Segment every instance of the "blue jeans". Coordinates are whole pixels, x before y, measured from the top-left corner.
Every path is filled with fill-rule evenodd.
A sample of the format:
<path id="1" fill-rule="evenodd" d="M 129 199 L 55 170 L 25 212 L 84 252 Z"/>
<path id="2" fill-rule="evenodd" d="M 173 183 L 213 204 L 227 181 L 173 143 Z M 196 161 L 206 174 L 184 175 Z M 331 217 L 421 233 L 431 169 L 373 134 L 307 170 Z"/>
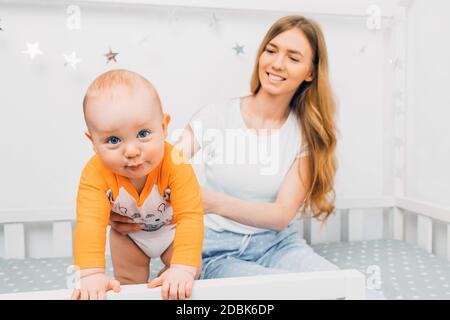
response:
<path id="1" fill-rule="evenodd" d="M 251 235 L 247 235 L 226 231 L 218 232 L 205 227 L 203 250 L 203 267 L 202 278 L 206 279 L 271 274 L 275 274 L 291 272 L 324 271 L 336 270 L 340 268 L 315 253 L 299 235 L 297 222 L 293 222 L 286 228 L 279 232 L 269 230 L 264 232 Z"/>
<path id="2" fill-rule="evenodd" d="M 282 231 L 278 232 L 269 230 L 264 232 L 251 235 L 240 234 L 228 231 L 218 232 L 206 227 L 204 236 L 203 253 L 203 268 L 201 278 L 206 279 L 275 274 L 295 272 L 332 271 L 340 269 L 335 265 L 314 252 L 312 248 L 299 236 L 299 224 L 295 221 Z M 373 290 L 367 289 L 366 295 L 368 299 L 384 299 L 381 294 Z"/>

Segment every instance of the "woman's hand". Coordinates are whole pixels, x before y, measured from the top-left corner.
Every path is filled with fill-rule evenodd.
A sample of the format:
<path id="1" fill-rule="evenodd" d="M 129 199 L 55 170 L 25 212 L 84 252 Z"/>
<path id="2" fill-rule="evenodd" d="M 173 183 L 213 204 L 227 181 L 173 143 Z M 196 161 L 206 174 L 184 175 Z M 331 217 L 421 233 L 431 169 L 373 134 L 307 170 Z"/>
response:
<path id="1" fill-rule="evenodd" d="M 111 228 L 123 235 L 125 235 L 141 230 L 144 226 L 143 224 L 139 224 L 133 223 L 133 219 L 129 217 L 121 215 L 111 211 L 110 214 L 110 222 Z"/>

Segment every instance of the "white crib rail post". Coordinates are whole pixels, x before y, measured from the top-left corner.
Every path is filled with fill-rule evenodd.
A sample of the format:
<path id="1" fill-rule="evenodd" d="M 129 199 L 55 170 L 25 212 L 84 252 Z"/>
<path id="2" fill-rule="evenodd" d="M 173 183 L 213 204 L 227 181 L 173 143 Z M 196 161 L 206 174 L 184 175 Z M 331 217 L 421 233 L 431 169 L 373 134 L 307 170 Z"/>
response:
<path id="1" fill-rule="evenodd" d="M 298 222 L 299 234 L 303 239 L 304 237 L 304 219 L 300 216 L 302 215 L 299 215 L 297 220 Z"/>
<path id="2" fill-rule="evenodd" d="M 24 225 L 21 223 L 12 223 L 10 224 L 4 224 L 4 233 L 5 255 L 5 259 L 25 259 L 25 240 Z"/>
<path id="3" fill-rule="evenodd" d="M 348 241 L 349 231 L 349 210 L 347 209 L 341 209 L 340 212 L 340 221 L 341 219 L 340 226 L 340 240 L 341 242 Z"/>
<path id="4" fill-rule="evenodd" d="M 310 223 L 311 221 L 310 229 L 311 227 L 311 243 L 312 245 L 326 242 L 327 240 L 327 236 L 326 221 L 325 223 L 314 218 L 311 218 Z"/>
<path id="5" fill-rule="evenodd" d="M 404 238 L 404 212 L 399 208 L 395 206 L 394 205 L 393 212 L 393 238 L 396 240 L 403 240 Z"/>
<path id="6" fill-rule="evenodd" d="M 68 257 L 72 256 L 72 228 L 71 221 L 59 221 L 53 223 L 53 257 Z"/>
<path id="7" fill-rule="evenodd" d="M 351 241 L 359 241 L 364 240 L 364 210 L 358 209 L 350 209 L 348 215 L 348 240 Z"/>
<path id="8" fill-rule="evenodd" d="M 450 224 L 447 224 L 447 258 L 450 262 Z"/>
<path id="9" fill-rule="evenodd" d="M 327 241 L 326 226 L 320 221 L 315 218 L 314 219 L 309 211 L 308 214 L 303 220 L 303 233 L 304 237 L 308 244 L 312 245 L 322 243 Z"/>
<path id="10" fill-rule="evenodd" d="M 303 237 L 309 245 L 310 243 L 311 245 L 311 239 L 310 220 L 310 215 L 311 214 L 307 213 L 302 217 L 303 223 Z"/>
<path id="11" fill-rule="evenodd" d="M 432 219 L 421 215 L 417 215 L 417 235 L 418 245 L 430 253 L 432 252 Z"/>

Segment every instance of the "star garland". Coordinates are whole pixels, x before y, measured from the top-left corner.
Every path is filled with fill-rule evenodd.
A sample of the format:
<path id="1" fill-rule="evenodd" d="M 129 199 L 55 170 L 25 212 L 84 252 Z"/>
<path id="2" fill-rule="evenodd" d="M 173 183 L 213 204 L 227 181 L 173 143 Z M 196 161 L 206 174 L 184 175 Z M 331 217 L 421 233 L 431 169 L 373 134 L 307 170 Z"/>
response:
<path id="1" fill-rule="evenodd" d="M 38 55 L 42 55 L 43 53 L 39 48 L 39 42 L 37 42 L 30 44 L 31 43 L 27 43 L 27 50 L 22 51 L 22 53 L 27 54 L 28 54 L 31 60 L 34 60 L 35 56 Z"/>
<path id="2" fill-rule="evenodd" d="M 63 56 L 66 62 L 65 62 L 64 66 L 69 66 L 76 70 L 76 65 L 81 62 L 81 59 L 77 57 L 75 52 L 73 52 L 69 55 L 63 54 Z"/>
<path id="3" fill-rule="evenodd" d="M 240 56 L 238 55 L 243 54 L 245 53 L 244 50 L 244 45 L 240 45 L 237 43 L 236 42 L 235 47 L 231 48 L 236 51 L 235 52 L 236 56 Z"/>
<path id="4" fill-rule="evenodd" d="M 117 63 L 116 56 L 120 53 L 112 52 L 111 48 L 110 48 L 108 53 L 104 54 L 104 57 L 105 55 L 107 59 L 107 63 L 110 63 L 108 62 L 113 61 Z"/>

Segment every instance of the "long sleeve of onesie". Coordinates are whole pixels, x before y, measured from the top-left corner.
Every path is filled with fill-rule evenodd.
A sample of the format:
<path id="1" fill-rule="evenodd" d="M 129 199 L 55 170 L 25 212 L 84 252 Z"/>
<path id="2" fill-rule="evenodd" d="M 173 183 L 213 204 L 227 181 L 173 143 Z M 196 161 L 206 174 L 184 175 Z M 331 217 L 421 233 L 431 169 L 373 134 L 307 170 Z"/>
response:
<path id="1" fill-rule="evenodd" d="M 148 175 L 152 177 L 152 182 L 157 188 L 159 193 L 163 196 L 166 189 L 170 188 L 170 204 L 173 210 L 173 216 L 176 226 L 171 263 L 195 266 L 201 266 L 201 254 L 203 239 L 203 211 L 200 187 L 192 167 L 187 161 L 178 161 L 183 158 L 180 151 L 172 147 L 169 143 L 165 143 L 164 157 L 161 163 Z M 82 269 L 89 268 L 105 268 L 105 252 L 106 230 L 109 220 L 109 216 L 111 209 L 111 201 L 119 195 L 119 190 L 130 188 L 131 183 L 125 183 L 126 178 L 114 174 L 103 165 L 98 156 L 94 156 L 86 165 L 81 176 L 77 198 L 76 224 L 74 236 L 74 264 Z M 142 197 L 149 195 L 152 188 L 144 188 Z M 140 205 L 139 201 L 135 202 Z"/>

